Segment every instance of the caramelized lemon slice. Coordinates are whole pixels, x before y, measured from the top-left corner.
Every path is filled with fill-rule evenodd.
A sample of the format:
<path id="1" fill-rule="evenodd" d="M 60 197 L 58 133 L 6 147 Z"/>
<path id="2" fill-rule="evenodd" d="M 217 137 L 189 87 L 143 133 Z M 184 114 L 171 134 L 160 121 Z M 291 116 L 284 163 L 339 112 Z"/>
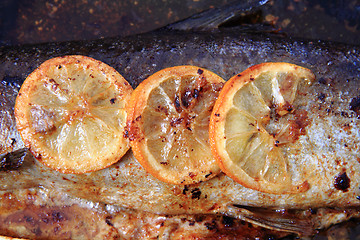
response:
<path id="1" fill-rule="evenodd" d="M 289 63 L 265 63 L 254 66 L 231 78 L 224 86 L 215 105 L 211 116 L 209 137 L 212 151 L 217 160 L 222 171 L 245 187 L 274 194 L 293 193 L 306 191 L 309 187 L 307 182 L 303 180 L 299 183 L 294 183 L 288 168 L 288 164 L 282 150 L 287 147 L 287 143 L 297 141 L 296 137 L 287 124 L 286 116 L 296 110 L 294 103 L 299 88 L 305 88 L 316 78 L 310 70 Z M 286 119 L 282 123 L 281 118 Z"/>
<path id="2" fill-rule="evenodd" d="M 193 66 L 179 66 L 161 70 L 148 78 L 137 87 L 131 97 L 128 119 L 128 127 L 130 142 L 135 156 L 142 166 L 151 174 L 162 181 L 174 184 L 190 184 L 207 180 L 218 174 L 220 170 L 211 153 L 208 136 L 208 130 L 211 111 L 224 82 L 222 78 L 207 70 Z"/>
<path id="3" fill-rule="evenodd" d="M 126 152 L 129 148 L 128 140 L 124 136 L 124 129 L 126 117 L 126 104 L 129 100 L 133 89 L 119 73 L 109 66 L 97 60 L 83 56 L 66 56 L 50 59 L 45 62 L 27 77 L 20 90 L 16 100 L 15 113 L 18 129 L 26 145 L 40 162 L 58 171 L 66 173 L 82 173 L 102 169 L 118 161 Z"/>

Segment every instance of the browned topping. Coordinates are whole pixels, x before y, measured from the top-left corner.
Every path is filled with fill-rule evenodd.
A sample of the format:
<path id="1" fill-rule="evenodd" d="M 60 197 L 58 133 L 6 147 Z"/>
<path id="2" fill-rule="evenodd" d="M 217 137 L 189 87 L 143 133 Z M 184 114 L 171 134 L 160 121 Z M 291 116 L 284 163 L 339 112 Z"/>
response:
<path id="1" fill-rule="evenodd" d="M 306 127 L 311 123 L 308 119 L 308 115 L 307 111 L 303 110 L 299 110 L 294 113 L 294 119 L 292 119 L 288 120 L 288 124 L 286 130 L 274 135 L 276 139 L 276 145 L 278 146 L 279 144 L 288 143 L 293 143 L 298 140 L 301 135 L 305 135 L 306 133 Z"/>
<path id="2" fill-rule="evenodd" d="M 39 133 L 49 133 L 55 130 L 56 128 L 55 124 L 54 123 L 55 114 L 52 112 L 43 108 L 38 106 L 35 106 L 31 108 L 30 112 L 32 119 L 32 121 L 35 131 Z"/>
<path id="3" fill-rule="evenodd" d="M 185 108 L 189 107 L 193 98 L 193 95 L 190 89 L 186 89 L 182 96 L 182 103 Z"/>

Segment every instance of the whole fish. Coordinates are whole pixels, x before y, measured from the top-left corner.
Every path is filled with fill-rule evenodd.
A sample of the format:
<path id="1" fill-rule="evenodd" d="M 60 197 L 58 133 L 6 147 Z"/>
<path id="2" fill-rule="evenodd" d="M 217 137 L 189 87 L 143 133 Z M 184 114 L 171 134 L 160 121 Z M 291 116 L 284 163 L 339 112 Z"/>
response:
<path id="1" fill-rule="evenodd" d="M 164 29 L 149 33 L 121 38 L 16 46 L 0 48 L 0 151 L 3 155 L 0 162 L 0 234 L 19 237 L 112 239 L 121 238 L 159 238 L 220 237 L 232 239 L 273 236 L 280 237 L 289 232 L 302 236 L 313 236 L 317 230 L 360 215 L 360 47 L 338 43 L 292 39 L 271 35 L 242 33 L 235 28 L 224 30 L 218 29 L 210 31 L 188 31 Z M 36 67 L 49 58 L 72 54 L 85 55 L 100 60 L 115 68 L 134 88 L 148 76 L 164 68 L 179 65 L 194 65 L 211 70 L 226 80 L 253 65 L 265 62 L 289 62 L 311 69 L 318 79 L 300 96 L 303 110 L 300 118 L 307 123 L 293 126 L 303 133 L 293 145 L 295 154 L 287 156 L 295 168 L 303 169 L 310 187 L 307 191 L 295 194 L 272 195 L 246 188 L 222 174 L 208 181 L 192 185 L 179 186 L 164 183 L 154 178 L 139 165 L 130 150 L 118 163 L 106 169 L 81 175 L 62 174 L 40 165 L 26 149 L 17 131 L 13 112 L 16 96 L 23 81 Z M 252 227 L 242 224 L 240 220 L 254 223 Z M 257 225 L 268 230 L 261 231 Z"/>

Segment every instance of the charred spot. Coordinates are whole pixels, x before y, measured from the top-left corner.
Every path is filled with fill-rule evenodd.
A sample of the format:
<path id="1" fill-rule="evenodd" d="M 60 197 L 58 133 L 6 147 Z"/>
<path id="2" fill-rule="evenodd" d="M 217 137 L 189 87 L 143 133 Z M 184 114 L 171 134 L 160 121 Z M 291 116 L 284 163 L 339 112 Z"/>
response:
<path id="1" fill-rule="evenodd" d="M 254 81 L 256 79 L 253 77 L 248 78 L 252 81 Z"/>
<path id="2" fill-rule="evenodd" d="M 232 227 L 234 224 L 234 219 L 232 217 L 224 216 L 222 218 L 222 224 L 226 227 Z"/>
<path id="3" fill-rule="evenodd" d="M 111 98 L 110 101 L 111 104 L 115 104 L 116 98 Z"/>
<path id="4" fill-rule="evenodd" d="M 311 208 L 309 208 L 310 213 L 313 214 L 317 214 L 317 209 Z"/>
<path id="5" fill-rule="evenodd" d="M 239 74 L 238 73 L 237 77 L 241 77 L 243 75 Z"/>
<path id="6" fill-rule="evenodd" d="M 125 139 L 126 138 L 129 138 L 129 132 L 126 127 L 123 135 Z"/>
<path id="7" fill-rule="evenodd" d="M 320 77 L 318 81 L 321 85 L 322 84 L 326 85 L 328 82 L 328 80 L 322 77 L 321 78 Z"/>
<path id="8" fill-rule="evenodd" d="M 359 118 L 360 114 L 360 96 L 357 97 L 352 99 L 350 103 L 350 110 L 354 111 L 357 115 Z"/>
<path id="9" fill-rule="evenodd" d="M 202 69 L 198 69 L 197 73 L 200 75 L 203 74 L 204 71 Z"/>
<path id="10" fill-rule="evenodd" d="M 180 106 L 181 108 L 179 96 L 176 96 L 174 101 L 176 110 L 178 112 L 180 112 Z"/>
<path id="11" fill-rule="evenodd" d="M 186 108 L 188 108 L 190 105 L 193 98 L 193 94 L 190 89 L 187 89 L 182 96 L 182 105 Z"/>
<path id="12" fill-rule="evenodd" d="M 274 240 L 278 238 L 272 235 L 266 235 L 265 237 L 264 235 L 264 240 Z"/>
<path id="13" fill-rule="evenodd" d="M 58 211 L 54 211 L 51 213 L 52 219 L 54 222 L 60 222 L 64 220 L 65 220 L 65 218 L 62 214 L 62 213 Z"/>
<path id="14" fill-rule="evenodd" d="M 342 117 L 349 118 L 349 114 L 347 112 L 341 111 L 340 114 Z"/>
<path id="15" fill-rule="evenodd" d="M 320 93 L 318 96 L 318 98 L 319 100 L 324 102 L 324 101 L 326 97 L 327 96 L 323 93 Z"/>
<path id="16" fill-rule="evenodd" d="M 199 94 L 202 89 L 201 87 L 200 90 L 196 89 L 194 89 L 193 94 L 193 98 L 195 98 L 195 99 L 199 97 Z"/>
<path id="17" fill-rule="evenodd" d="M 217 203 L 214 204 L 207 210 L 212 211 L 215 209 L 219 207 Z"/>
<path id="18" fill-rule="evenodd" d="M 168 114 L 168 109 L 166 107 L 159 105 L 158 105 L 156 109 L 154 110 L 158 112 L 164 112 L 167 116 Z"/>
<path id="19" fill-rule="evenodd" d="M 350 187 L 350 180 L 347 175 L 346 172 L 342 172 L 334 178 L 334 187 L 338 190 L 340 190 L 344 192 L 347 192 L 349 187 Z"/>
<path id="20" fill-rule="evenodd" d="M 195 218 L 195 222 L 199 223 L 203 221 L 204 221 L 205 217 L 204 215 L 196 215 Z"/>
<path id="21" fill-rule="evenodd" d="M 54 92 L 55 91 L 58 89 L 59 85 L 54 79 L 49 79 L 49 81 L 52 85 L 51 88 Z"/>
<path id="22" fill-rule="evenodd" d="M 35 228 L 30 231 L 36 235 L 36 236 L 41 235 L 42 232 L 39 226 Z"/>
<path id="23" fill-rule="evenodd" d="M 168 165 L 170 163 L 166 162 L 160 162 L 160 164 L 164 165 Z"/>
<path id="24" fill-rule="evenodd" d="M 185 185 L 182 192 L 185 196 L 188 190 L 189 190 L 187 185 Z"/>
<path id="25" fill-rule="evenodd" d="M 212 172 L 211 172 L 207 174 L 206 173 L 205 178 L 206 178 L 210 177 L 212 174 Z"/>
<path id="26" fill-rule="evenodd" d="M 286 103 L 283 107 L 283 109 L 289 112 L 292 112 L 293 111 L 293 107 L 290 103 L 286 102 Z"/>
<path id="27" fill-rule="evenodd" d="M 24 220 L 29 223 L 32 224 L 34 224 L 34 218 L 31 216 L 24 216 Z"/>
<path id="28" fill-rule="evenodd" d="M 213 114 L 217 117 L 220 117 L 220 114 L 218 113 Z"/>
<path id="29" fill-rule="evenodd" d="M 191 190 L 191 194 L 192 194 L 191 198 L 194 199 L 200 199 L 201 193 L 200 189 L 198 188 L 193 188 L 195 189 Z"/>
<path id="30" fill-rule="evenodd" d="M 195 221 L 190 221 L 189 224 L 189 226 L 194 226 L 195 225 Z"/>
<path id="31" fill-rule="evenodd" d="M 140 115 L 134 119 L 136 120 L 134 121 L 138 121 L 141 120 L 142 116 Z"/>
<path id="32" fill-rule="evenodd" d="M 11 138 L 11 143 L 10 143 L 13 147 L 16 142 L 16 139 L 15 138 Z"/>
<path id="33" fill-rule="evenodd" d="M 111 216 L 107 216 L 105 219 L 105 223 L 110 226 L 114 226 L 112 222 L 111 223 L 112 217 Z"/>
<path id="34" fill-rule="evenodd" d="M 212 231 L 217 229 L 217 225 L 215 221 L 211 221 L 213 222 L 208 222 L 204 223 L 204 224 L 209 231 Z"/>
<path id="35" fill-rule="evenodd" d="M 55 230 L 53 230 L 55 234 L 61 230 L 61 228 L 62 227 L 58 226 L 53 229 Z"/>
<path id="36" fill-rule="evenodd" d="M 190 178 L 192 178 L 196 177 L 196 174 L 192 173 L 194 172 L 189 172 L 189 174 L 188 174 Z"/>
<path id="37" fill-rule="evenodd" d="M 170 124 L 171 127 L 175 127 L 183 122 L 184 118 L 180 117 L 182 118 L 178 118 L 172 119 L 172 122 L 171 120 Z"/>

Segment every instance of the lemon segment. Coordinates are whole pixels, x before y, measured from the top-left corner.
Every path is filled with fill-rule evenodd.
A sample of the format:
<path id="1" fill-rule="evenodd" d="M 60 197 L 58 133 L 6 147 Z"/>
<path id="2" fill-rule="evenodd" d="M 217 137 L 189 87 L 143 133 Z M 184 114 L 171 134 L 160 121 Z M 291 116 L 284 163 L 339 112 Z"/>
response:
<path id="1" fill-rule="evenodd" d="M 108 65 L 88 57 L 75 55 L 55 58 L 48 60 L 27 77 L 19 92 L 15 106 L 15 113 L 18 129 L 26 145 L 40 162 L 58 171 L 66 173 L 82 173 L 102 169 L 118 161 L 129 148 L 129 142 L 124 136 L 124 128 L 126 121 L 126 107 L 133 89 L 121 75 Z"/>
<path id="2" fill-rule="evenodd" d="M 297 94 L 299 88 L 306 88 L 316 78 L 310 70 L 289 63 L 265 63 L 254 66 L 231 78 L 224 86 L 215 104 L 210 121 L 210 139 L 211 149 L 221 169 L 229 176 L 246 187 L 261 191 L 275 194 L 294 193 L 305 191 L 309 188 L 307 181 L 293 182 L 287 160 L 282 150 L 290 141 L 294 142 L 298 139 L 291 139 L 291 130 L 284 121 L 279 121 L 282 117 L 295 111 L 297 106 L 295 102 Z"/>
<path id="3" fill-rule="evenodd" d="M 130 103 L 130 112 L 128 118 L 128 126 L 131 145 L 135 156 L 144 168 L 155 177 L 165 182 L 176 184 L 191 184 L 206 180 L 215 176 L 220 170 L 210 150 L 208 131 L 211 111 L 220 90 L 224 83 L 223 79 L 207 70 L 193 66 L 180 66 L 161 70 L 148 78 L 137 87 L 132 96 Z"/>

